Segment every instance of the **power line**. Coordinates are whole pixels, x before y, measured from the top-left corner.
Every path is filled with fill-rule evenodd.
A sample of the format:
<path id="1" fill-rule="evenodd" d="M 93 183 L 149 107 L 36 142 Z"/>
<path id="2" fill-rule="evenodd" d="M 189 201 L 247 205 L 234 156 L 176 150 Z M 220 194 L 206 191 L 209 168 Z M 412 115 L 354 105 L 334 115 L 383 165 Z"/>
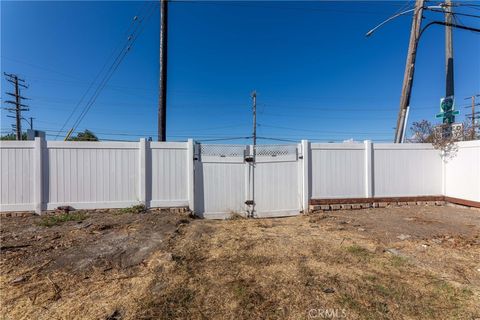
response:
<path id="1" fill-rule="evenodd" d="M 203 139 L 197 141 L 204 142 L 223 141 L 230 140 L 247 140 L 253 138 L 250 136 L 246 136 L 248 137 L 229 137 L 213 139 Z M 172 137 L 174 137 L 173 135 Z"/>
<path id="2" fill-rule="evenodd" d="M 286 139 L 279 138 L 263 137 L 258 137 L 259 140 L 269 140 L 273 141 L 290 142 L 298 142 L 298 140 Z"/>
<path id="3" fill-rule="evenodd" d="M 140 27 L 135 30 L 132 36 L 133 37 L 128 40 L 132 40 L 130 46 L 127 41 L 122 53 L 117 58 L 109 69 L 108 69 L 106 74 L 101 85 L 97 87 L 97 88 L 93 95 L 90 99 L 82 112 L 78 118 L 76 122 L 74 122 L 73 130 L 75 130 L 84 118 L 85 116 L 93 105 L 103 89 L 114 73 L 116 71 L 123 60 L 135 43 L 138 37 L 143 31 L 144 27 L 141 23 L 143 19 L 139 22 Z M 148 19 L 152 14 L 156 4 L 154 4 L 150 13 L 146 18 Z M 140 28 L 139 33 L 134 33 Z"/>
<path id="4" fill-rule="evenodd" d="M 444 6 L 458 6 L 475 7 L 479 7 L 480 9 L 480 4 L 464 3 L 458 2 L 454 2 L 451 4 L 441 4 Z"/>
<path id="5" fill-rule="evenodd" d="M 298 131 L 302 132 L 323 133 L 327 133 L 348 134 L 385 134 L 383 135 L 391 134 L 391 132 L 357 132 L 337 131 L 324 131 L 305 129 L 297 128 L 281 126 L 272 125 L 260 123 L 258 127 L 265 127 L 282 129 L 287 130 Z"/>
<path id="6" fill-rule="evenodd" d="M 229 125 L 226 125 L 214 127 L 206 127 L 208 128 L 203 127 L 186 130 L 175 130 L 174 133 L 190 132 L 191 130 L 203 132 L 206 131 L 213 131 L 217 130 L 242 127 L 246 127 L 248 125 L 246 124 L 233 124 Z M 123 133 L 127 131 L 121 131 L 111 130 L 107 128 L 89 127 L 89 129 L 93 130 L 108 131 L 108 133 L 122 132 Z M 152 135 L 158 133 L 155 131 L 139 131 L 143 134 L 141 135 Z M 38 120 L 38 122 L 55 125 L 59 123 L 57 123 L 48 121 Z M 49 129 L 47 130 L 51 130 L 58 133 L 58 129 Z M 68 132 L 68 130 L 62 130 L 63 133 Z M 136 130 L 135 130 L 134 134 L 136 134 L 140 132 Z"/>
<path id="7" fill-rule="evenodd" d="M 138 137 L 149 136 L 153 135 L 157 132 L 139 132 L 135 133 L 125 132 L 108 132 L 96 131 L 92 128 L 94 134 L 98 135 L 117 136 L 134 136 Z M 225 134 L 210 134 L 206 133 L 208 134 L 190 134 L 192 135 L 182 134 L 172 135 L 172 137 L 198 137 L 221 138 L 225 138 Z M 43 131 L 52 133 L 56 133 L 59 131 L 54 129 L 42 128 Z M 75 131 L 71 133 L 79 133 L 84 131 L 78 130 L 80 131 Z M 63 133 L 67 132 L 66 130 L 61 132 L 63 132 Z"/>
<path id="8" fill-rule="evenodd" d="M 41 69 L 52 72 L 52 73 L 56 73 L 60 75 L 74 79 L 78 79 L 78 78 L 69 74 L 64 73 L 45 66 L 42 66 L 34 64 L 13 58 L 2 55 L 1 58 L 4 59 L 12 61 L 16 63 L 18 63 L 22 64 L 36 68 Z"/>
<path id="9" fill-rule="evenodd" d="M 371 14 L 376 15 L 380 14 L 384 14 L 387 12 L 373 11 L 355 10 L 335 9 L 312 7 L 308 8 L 304 7 L 300 7 L 280 5 L 260 5 L 254 2 L 249 3 L 245 3 L 233 1 L 213 1 L 215 2 L 207 1 L 183 0 L 175 0 L 169 2 L 176 3 L 190 3 L 202 5 L 209 5 L 214 6 L 218 5 L 223 6 L 229 6 L 251 8 L 276 9 L 292 10 L 303 11 L 312 13 L 316 12 L 327 13 L 325 14 L 332 13 Z"/>
<path id="10" fill-rule="evenodd" d="M 113 62 L 105 73 L 103 78 L 98 84 L 96 89 L 77 119 L 73 124 L 72 131 L 74 131 L 93 104 L 100 93 L 106 85 L 106 84 L 120 64 L 126 54 L 133 45 L 136 38 L 135 32 L 137 32 L 143 18 L 139 21 L 138 16 L 134 16 L 129 27 L 128 28 L 126 34 L 129 34 L 124 44 L 120 44 L 117 48 L 113 50 L 109 57 L 105 62 L 100 71 L 91 82 L 87 89 L 82 96 L 80 100 L 72 111 L 62 127 L 62 131 L 75 113 L 97 81 L 103 73 L 109 61 L 117 51 L 121 48 Z M 152 4 L 150 10 L 152 11 L 156 4 Z M 143 10 L 142 6 L 141 10 Z"/>
<path id="11" fill-rule="evenodd" d="M 463 16 L 476 18 L 480 18 L 480 15 L 467 14 L 467 13 L 454 12 L 453 15 L 458 16 Z M 445 14 L 445 11 L 441 10 L 431 9 L 429 9 L 429 11 L 441 13 Z"/>

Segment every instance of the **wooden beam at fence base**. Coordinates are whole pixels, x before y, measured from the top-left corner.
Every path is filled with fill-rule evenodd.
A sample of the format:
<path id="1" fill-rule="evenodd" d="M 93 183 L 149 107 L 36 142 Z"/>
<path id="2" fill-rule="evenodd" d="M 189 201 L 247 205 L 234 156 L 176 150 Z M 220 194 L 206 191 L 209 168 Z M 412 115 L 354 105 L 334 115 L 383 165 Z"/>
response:
<path id="1" fill-rule="evenodd" d="M 475 201 L 456 198 L 445 196 L 445 201 L 455 204 L 457 204 L 470 207 L 480 208 L 480 202 Z"/>

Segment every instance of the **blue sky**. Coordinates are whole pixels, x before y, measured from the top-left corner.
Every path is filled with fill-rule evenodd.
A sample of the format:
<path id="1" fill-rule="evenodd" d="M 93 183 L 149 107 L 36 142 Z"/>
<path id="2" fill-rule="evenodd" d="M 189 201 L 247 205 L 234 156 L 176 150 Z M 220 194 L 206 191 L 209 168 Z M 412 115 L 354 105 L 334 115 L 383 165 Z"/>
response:
<path id="1" fill-rule="evenodd" d="M 287 140 L 340 141 L 351 138 L 358 140 L 392 141 L 397 115 L 412 16 L 402 17 L 385 26 L 369 39 L 364 36 L 368 30 L 406 5 L 413 6 L 413 1 L 390 2 L 289 2 L 273 1 L 269 2 L 171 2 L 169 15 L 168 110 L 167 140 L 184 140 L 190 137 L 203 140 L 251 136 L 251 90 L 258 91 L 258 136 Z M 125 42 L 134 16 L 144 17 L 153 6 L 151 18 L 143 20 L 144 29 L 128 54 L 77 129 L 90 129 L 103 139 L 136 140 L 142 137 L 156 137 L 157 124 L 159 16 L 158 4 L 151 2 L 116 2 L 112 1 L 88 2 L 18 2 L 1 1 L 1 72 L 18 73 L 30 85 L 22 94 L 29 98 L 30 111 L 23 116 L 33 116 L 36 129 L 46 130 L 50 140 L 54 138 L 106 62 L 111 61 L 112 51 Z M 444 28 L 434 25 L 424 35 L 420 44 L 411 103 L 410 122 L 424 119 L 435 121 L 440 99 L 444 94 Z M 465 97 L 480 93 L 480 35 L 468 31 L 454 30 L 455 88 L 457 106 L 469 105 Z M 2 109 L 1 122 L 2 133 L 10 131 L 13 120 Z M 480 19 L 461 16 L 460 22 L 480 29 Z M 428 12 L 424 22 L 443 19 L 442 14 Z M 86 103 L 82 103 L 63 130 L 68 130 Z M 462 7 L 461 12 L 480 15 L 480 8 Z M 2 77 L 2 101 L 11 87 Z M 461 121 L 469 109 L 459 108 Z M 260 140 L 269 144 L 275 140 Z"/>

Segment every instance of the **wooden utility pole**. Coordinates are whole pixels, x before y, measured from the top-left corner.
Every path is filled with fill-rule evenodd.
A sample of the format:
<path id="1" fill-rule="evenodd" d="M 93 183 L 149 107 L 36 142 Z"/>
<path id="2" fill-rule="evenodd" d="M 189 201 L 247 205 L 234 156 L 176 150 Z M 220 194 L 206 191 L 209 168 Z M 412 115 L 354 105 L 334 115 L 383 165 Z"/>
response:
<path id="1" fill-rule="evenodd" d="M 168 0 L 160 0 L 160 37 L 159 60 L 160 60 L 159 73 L 160 78 L 159 81 L 159 89 L 158 122 L 158 141 L 166 141 L 166 111 L 167 89 L 167 59 L 168 47 L 167 43 L 168 33 Z"/>
<path id="2" fill-rule="evenodd" d="M 248 204 L 252 206 L 249 214 L 250 217 L 254 217 L 255 213 L 255 176 L 256 154 L 256 141 L 257 137 L 256 130 L 257 126 L 256 119 L 256 91 L 253 91 L 251 95 L 252 99 L 252 107 L 253 127 L 252 134 L 253 144 L 252 157 L 250 162 L 251 176 L 251 199 Z"/>
<path id="3" fill-rule="evenodd" d="M 454 96 L 454 72 L 453 51 L 452 32 L 452 28 L 451 24 L 453 23 L 452 0 L 445 0 L 445 21 L 447 24 L 445 27 L 445 48 L 446 58 L 445 62 L 446 72 L 446 90 L 445 97 Z"/>
<path id="4" fill-rule="evenodd" d="M 402 88 L 402 92 L 395 136 L 395 143 L 401 143 L 404 134 L 406 123 L 406 115 L 409 107 L 415 67 L 415 63 L 418 44 L 421 31 L 421 26 L 424 4 L 424 0 L 416 0 L 415 8 L 413 18 L 411 31 L 408 52 Z"/>
<path id="5" fill-rule="evenodd" d="M 21 116 L 22 111 L 27 111 L 29 110 L 27 105 L 22 104 L 22 100 L 27 98 L 22 97 L 20 93 L 20 87 L 29 88 L 24 84 L 25 80 L 19 78 L 17 75 L 4 73 L 7 81 L 13 83 L 15 92 L 13 93 L 7 92 L 6 94 L 14 97 L 16 101 L 10 101 L 12 100 L 5 101 L 5 103 L 14 105 L 14 108 L 6 108 L 6 110 L 10 112 L 15 114 L 15 116 L 9 116 L 16 119 L 16 123 L 14 127 L 16 134 L 16 140 L 22 140 L 22 131 L 21 124 L 22 114 Z"/>
<path id="6" fill-rule="evenodd" d="M 256 121 L 256 91 L 253 91 L 251 97 L 252 95 L 252 104 L 253 122 L 253 136 L 252 134 L 253 142 L 253 146 L 254 158 L 255 160 L 255 155 L 256 141 L 257 137 L 256 136 L 256 130 L 257 126 Z"/>

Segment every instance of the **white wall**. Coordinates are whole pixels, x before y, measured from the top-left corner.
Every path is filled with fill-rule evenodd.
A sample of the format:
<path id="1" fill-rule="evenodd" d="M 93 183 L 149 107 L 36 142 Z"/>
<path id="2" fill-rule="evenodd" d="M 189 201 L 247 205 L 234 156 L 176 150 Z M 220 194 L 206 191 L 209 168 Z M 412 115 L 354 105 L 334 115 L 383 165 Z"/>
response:
<path id="1" fill-rule="evenodd" d="M 474 201 L 480 202 L 480 140 L 472 141 L 461 142 L 458 144 L 459 148 L 455 155 L 451 159 L 447 159 L 445 166 L 445 195 L 451 197 Z"/>

